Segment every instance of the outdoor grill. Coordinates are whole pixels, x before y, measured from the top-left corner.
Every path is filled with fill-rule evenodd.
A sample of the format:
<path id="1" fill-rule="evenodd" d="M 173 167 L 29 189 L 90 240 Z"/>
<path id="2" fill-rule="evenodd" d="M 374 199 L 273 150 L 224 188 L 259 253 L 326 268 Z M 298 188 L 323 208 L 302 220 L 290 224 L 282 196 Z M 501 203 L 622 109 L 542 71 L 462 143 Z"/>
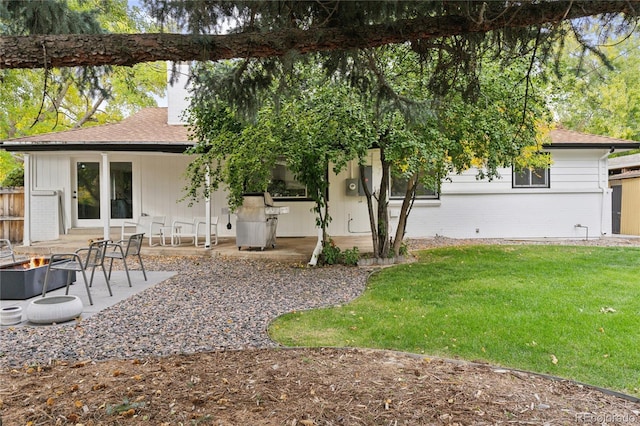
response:
<path id="1" fill-rule="evenodd" d="M 236 244 L 238 249 L 255 247 L 263 250 L 267 247 L 275 248 L 276 242 L 276 231 L 278 220 L 278 214 L 288 213 L 288 207 L 277 207 L 273 206 L 273 200 L 268 192 L 256 194 L 246 194 L 243 198 L 243 204 L 237 209 L 236 234 Z"/>

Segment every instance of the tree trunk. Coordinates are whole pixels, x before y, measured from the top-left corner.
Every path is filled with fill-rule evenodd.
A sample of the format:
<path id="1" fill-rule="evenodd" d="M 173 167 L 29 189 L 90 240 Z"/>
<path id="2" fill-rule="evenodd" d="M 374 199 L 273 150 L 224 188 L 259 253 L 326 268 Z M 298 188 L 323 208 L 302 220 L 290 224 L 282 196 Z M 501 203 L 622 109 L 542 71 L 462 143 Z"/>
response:
<path id="1" fill-rule="evenodd" d="M 365 193 L 365 197 L 367 201 L 368 213 L 369 219 L 372 238 L 373 256 L 377 258 L 380 257 L 378 249 L 378 236 L 375 213 L 373 206 L 373 196 L 368 187 L 365 177 L 365 166 L 362 164 L 359 165 L 360 181 L 361 185 Z"/>
<path id="2" fill-rule="evenodd" d="M 370 25 L 346 27 L 314 27 L 309 29 L 289 28 L 266 33 L 241 33 L 221 35 L 151 34 L 95 34 L 0 36 L 0 69 L 68 67 L 114 65 L 133 65 L 137 63 L 159 61 L 199 61 L 238 58 L 283 56 L 292 51 L 302 54 L 319 51 L 352 50 L 417 40 L 428 40 L 451 36 L 486 32 L 508 28 L 518 28 L 558 23 L 567 20 L 606 13 L 627 13 L 637 16 L 640 0 L 614 1 L 587 1 L 561 0 L 529 3 L 504 2 L 505 8 L 496 15 L 475 17 L 458 15 L 429 16 Z"/>
<path id="3" fill-rule="evenodd" d="M 388 203 L 388 193 L 390 181 L 390 163 L 386 160 L 384 146 L 380 146 L 380 160 L 382 168 L 382 176 L 380 181 L 380 185 L 378 199 L 378 217 L 377 215 L 378 225 L 377 227 L 378 231 L 379 257 L 385 258 L 388 257 L 390 249 L 390 237 Z"/>
<path id="4" fill-rule="evenodd" d="M 408 217 L 415 198 L 415 193 L 418 181 L 418 175 L 414 175 L 408 179 L 407 186 L 405 194 L 399 215 L 398 224 L 393 242 L 393 251 L 395 256 L 400 256 L 400 249 L 402 245 L 407 224 Z"/>

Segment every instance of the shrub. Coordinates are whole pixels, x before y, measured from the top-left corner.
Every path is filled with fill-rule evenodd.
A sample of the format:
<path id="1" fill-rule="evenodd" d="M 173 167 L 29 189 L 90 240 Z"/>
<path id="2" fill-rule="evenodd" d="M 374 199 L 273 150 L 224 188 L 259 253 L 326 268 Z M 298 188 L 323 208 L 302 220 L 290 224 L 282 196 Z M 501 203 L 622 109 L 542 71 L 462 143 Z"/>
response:
<path id="1" fill-rule="evenodd" d="M 356 266 L 360 257 L 359 251 L 357 246 L 356 248 L 355 245 L 352 249 L 348 249 L 344 250 L 343 255 L 343 260 L 344 264 L 352 266 Z"/>
<path id="2" fill-rule="evenodd" d="M 16 167 L 9 172 L 6 176 L 4 180 L 2 181 L 1 186 L 6 187 L 20 187 L 24 186 L 24 169 L 21 167 Z"/>
<path id="3" fill-rule="evenodd" d="M 329 239 L 323 247 L 322 254 L 322 263 L 325 264 L 331 265 L 335 264 L 340 263 L 341 259 L 341 251 L 339 247 L 337 247 L 332 239 Z"/>

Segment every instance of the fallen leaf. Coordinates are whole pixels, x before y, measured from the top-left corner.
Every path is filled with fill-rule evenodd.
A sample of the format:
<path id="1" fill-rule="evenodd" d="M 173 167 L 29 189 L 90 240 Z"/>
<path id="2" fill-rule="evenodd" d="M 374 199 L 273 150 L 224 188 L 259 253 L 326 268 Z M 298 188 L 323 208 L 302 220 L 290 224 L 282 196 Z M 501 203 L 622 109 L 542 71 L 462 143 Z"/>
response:
<path id="1" fill-rule="evenodd" d="M 75 407 L 77 408 L 81 408 L 84 404 L 81 400 L 76 400 L 74 403 Z"/>
<path id="2" fill-rule="evenodd" d="M 554 365 L 558 364 L 558 360 L 556 356 L 552 354 L 551 357 L 551 361 Z"/>
<path id="3" fill-rule="evenodd" d="M 54 405 L 55 401 L 55 399 L 51 397 L 47 399 L 46 404 L 46 405 L 50 407 Z"/>
<path id="4" fill-rule="evenodd" d="M 120 414 L 121 416 L 126 417 L 133 417 L 134 414 L 135 416 L 135 409 L 132 408 L 128 410 L 121 413 Z"/>

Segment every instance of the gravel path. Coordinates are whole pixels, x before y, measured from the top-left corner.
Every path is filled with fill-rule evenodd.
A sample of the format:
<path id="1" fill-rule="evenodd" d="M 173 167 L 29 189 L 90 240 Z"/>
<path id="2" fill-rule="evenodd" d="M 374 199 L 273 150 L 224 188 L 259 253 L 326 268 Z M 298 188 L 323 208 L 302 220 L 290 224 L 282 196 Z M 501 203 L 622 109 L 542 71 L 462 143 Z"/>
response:
<path id="1" fill-rule="evenodd" d="M 146 270 L 180 271 L 174 277 L 79 322 L 43 327 L 25 327 L 0 329 L 0 367 L 21 366 L 25 364 L 47 364 L 53 360 L 93 360 L 124 359 L 226 349 L 277 347 L 265 332 L 269 322 L 281 314 L 295 310 L 345 303 L 360 295 L 364 289 L 369 271 L 352 267 L 308 268 L 304 265 L 232 258 L 148 257 L 145 261 Z"/>

